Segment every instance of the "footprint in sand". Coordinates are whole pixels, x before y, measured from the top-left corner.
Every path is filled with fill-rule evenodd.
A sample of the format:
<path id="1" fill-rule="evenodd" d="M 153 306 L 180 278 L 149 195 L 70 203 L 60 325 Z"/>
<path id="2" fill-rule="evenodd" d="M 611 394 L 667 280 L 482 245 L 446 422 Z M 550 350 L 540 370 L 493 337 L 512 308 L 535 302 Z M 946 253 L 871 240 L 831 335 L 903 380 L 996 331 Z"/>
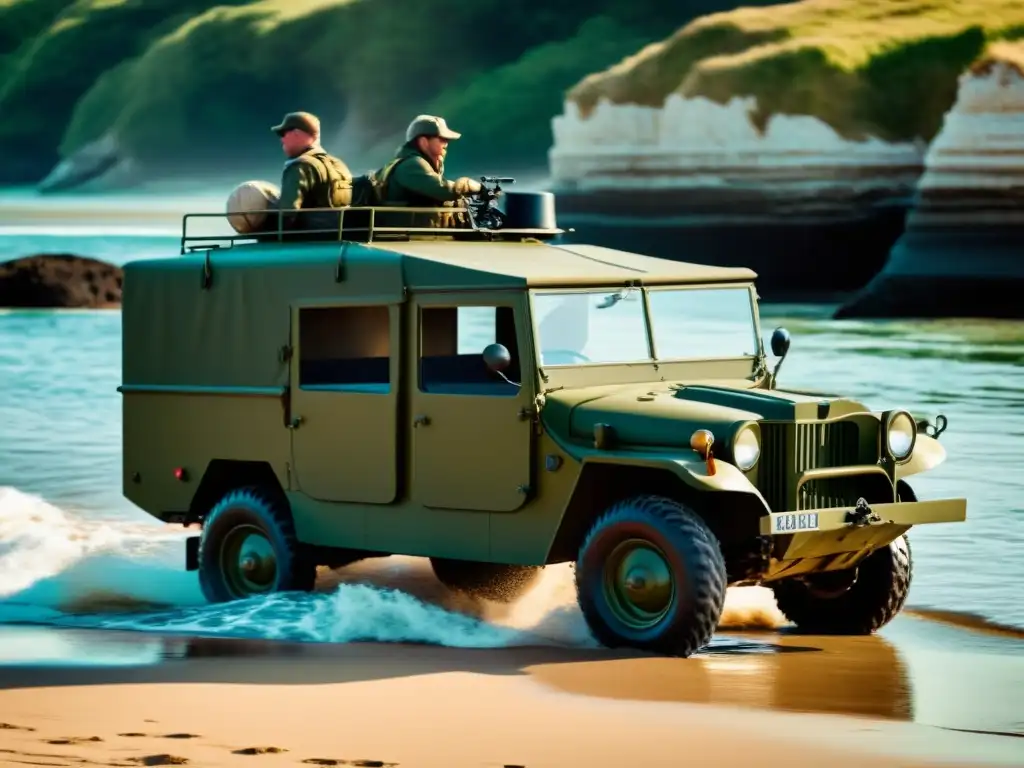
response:
<path id="1" fill-rule="evenodd" d="M 46 740 L 47 743 L 57 745 L 73 745 L 91 742 L 102 742 L 103 738 L 96 736 L 90 737 L 72 737 Z"/>
<path id="2" fill-rule="evenodd" d="M 399 763 L 390 763 L 378 760 L 363 760 L 361 759 L 353 760 L 322 758 L 310 758 L 302 761 L 303 763 L 327 766 L 353 766 L 361 768 L 392 768 Z"/>
<path id="3" fill-rule="evenodd" d="M 20 726 L 4 722 L 0 722 L 0 730 L 21 730 L 29 732 L 34 732 L 36 729 L 32 727 Z"/>
<path id="4" fill-rule="evenodd" d="M 178 765 L 185 765 L 189 763 L 188 758 L 167 754 L 157 754 L 140 757 L 136 757 L 128 758 L 131 762 L 149 766 Z"/>
<path id="5" fill-rule="evenodd" d="M 233 750 L 233 754 L 249 755 L 270 754 L 274 754 L 287 752 L 289 750 L 274 746 L 269 746 L 267 747 L 250 747 Z"/>
<path id="6" fill-rule="evenodd" d="M 149 734 L 138 732 L 126 732 L 117 734 L 119 736 L 124 737 L 161 738 L 182 739 L 201 738 L 201 736 L 197 734 L 183 733 L 175 733 L 160 735 Z"/>

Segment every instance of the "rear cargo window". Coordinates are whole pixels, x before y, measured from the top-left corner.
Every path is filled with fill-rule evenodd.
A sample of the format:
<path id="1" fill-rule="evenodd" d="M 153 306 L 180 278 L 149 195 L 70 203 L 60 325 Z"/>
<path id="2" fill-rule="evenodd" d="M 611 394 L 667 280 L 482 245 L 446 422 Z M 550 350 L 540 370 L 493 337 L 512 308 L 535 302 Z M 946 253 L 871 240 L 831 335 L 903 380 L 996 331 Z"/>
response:
<path id="1" fill-rule="evenodd" d="M 384 306 L 302 308 L 299 317 L 299 384 L 302 389 L 353 389 L 388 392 L 390 383 L 390 335 L 389 308 Z"/>

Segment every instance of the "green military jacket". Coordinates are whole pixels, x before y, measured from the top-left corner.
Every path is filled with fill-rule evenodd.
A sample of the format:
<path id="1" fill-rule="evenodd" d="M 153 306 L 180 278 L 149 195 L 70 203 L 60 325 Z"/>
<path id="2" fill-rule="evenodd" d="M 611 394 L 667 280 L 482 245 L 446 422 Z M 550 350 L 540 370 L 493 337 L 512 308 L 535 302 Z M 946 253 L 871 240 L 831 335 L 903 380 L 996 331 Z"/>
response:
<path id="1" fill-rule="evenodd" d="M 285 164 L 282 176 L 280 202 L 280 210 L 311 208 L 336 208 L 351 204 L 352 173 L 343 161 L 325 152 L 321 147 L 314 145 L 299 155 L 288 160 Z M 329 228 L 337 225 L 337 215 L 327 212 L 307 214 L 283 213 L 281 217 L 284 228 L 289 229 Z"/>
<path id="2" fill-rule="evenodd" d="M 443 161 L 440 170 L 435 170 L 428 159 L 409 143 L 400 146 L 393 159 L 394 164 L 385 182 L 383 201 L 385 206 L 437 208 L 450 205 L 461 198 L 480 190 L 481 184 L 466 177 L 453 180 L 444 179 Z M 467 226 L 460 215 L 454 214 L 431 213 L 417 216 L 412 226 L 444 227 L 449 226 Z"/>

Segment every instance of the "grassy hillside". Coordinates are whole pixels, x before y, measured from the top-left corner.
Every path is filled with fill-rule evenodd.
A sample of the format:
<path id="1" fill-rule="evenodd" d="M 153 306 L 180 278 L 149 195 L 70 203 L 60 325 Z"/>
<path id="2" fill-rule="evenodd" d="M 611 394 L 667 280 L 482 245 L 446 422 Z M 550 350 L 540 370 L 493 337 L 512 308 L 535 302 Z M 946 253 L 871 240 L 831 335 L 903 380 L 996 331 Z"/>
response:
<path id="1" fill-rule="evenodd" d="M 374 126 L 379 141 L 366 160 L 382 161 L 415 113 L 438 110 L 470 135 L 458 159 L 466 160 L 477 146 L 506 153 L 501 136 L 512 125 L 510 105 L 527 121 L 524 133 L 516 132 L 518 153 L 543 163 L 549 120 L 559 107 L 565 89 L 581 77 L 678 26 L 678 11 L 665 18 L 656 2 L 627 3 L 620 0 L 597 2 L 593 9 L 606 12 L 579 30 L 591 6 L 575 1 L 553 7 L 544 0 L 480 0 L 468 5 L 460 0 L 437 0 L 413 5 L 391 0 L 262 0 L 232 8 L 213 8 L 192 18 L 141 53 L 105 73 L 78 103 L 59 149 L 64 156 L 113 128 L 128 150 L 149 163 L 189 158 L 196 163 L 226 163 L 231 158 L 279 158 L 279 150 L 266 128 L 285 111 L 301 108 L 317 112 L 328 131 L 356 113 L 361 123 Z M 637 4 L 653 11 L 631 22 L 617 17 L 623 9 L 635 14 Z"/>
<path id="2" fill-rule="evenodd" d="M 773 113 L 816 114 L 848 137 L 931 138 L 955 96 L 957 76 L 995 42 L 1024 38 L 1024 4 L 1018 0 L 819 0 L 782 4 L 777 0 L 748 0 L 737 10 L 737 0 L 562 0 L 498 0 L 409 2 L 405 0 L 0 0 L 0 183 L 40 180 L 57 162 L 98 138 L 111 135 L 152 172 L 260 172 L 281 162 L 279 148 L 267 129 L 287 111 L 307 108 L 323 118 L 326 145 L 342 125 L 363 125 L 362 148 L 346 148 L 346 157 L 357 169 L 384 161 L 415 114 L 426 111 L 443 114 L 466 136 L 451 156 L 449 170 L 543 166 L 551 139 L 550 124 L 567 92 L 587 110 L 600 98 L 658 106 L 669 93 L 700 94 L 723 102 L 735 95 L 756 95 L 760 124 Z"/>
<path id="3" fill-rule="evenodd" d="M 0 147 L 12 147 L 16 150 L 4 152 L 5 172 L 9 175 L 25 163 L 56 162 L 58 144 L 77 101 L 107 68 L 145 49 L 154 39 L 177 27 L 199 10 L 213 4 L 208 0 L 78 0 L 72 3 L 53 0 L 16 0 L 1 7 L 0 23 L 8 53 L 5 57 L 4 76 L 0 89 Z M 243 0 L 217 0 L 223 4 L 235 4 Z"/>
<path id="4" fill-rule="evenodd" d="M 958 76 L 998 41 L 1024 38 L 1024 4 L 1018 0 L 806 0 L 768 8 L 744 8 L 697 19 L 667 38 L 576 84 L 568 94 L 586 114 L 602 97 L 613 102 L 658 106 L 670 93 L 706 97 L 723 104 L 736 95 L 757 97 L 755 124 L 764 125 L 772 114 L 805 114 L 817 116 L 847 138 L 856 139 L 871 135 L 891 140 L 931 139 L 941 125 L 942 117 L 955 100 Z"/>
<path id="5" fill-rule="evenodd" d="M 555 5 L 543 0 L 409 3 L 403 0 L 0 0 L 0 73 L 10 73 L 0 91 L 0 183 L 15 175 L 40 177 L 59 160 L 97 138 L 114 133 L 125 150 L 156 168 L 221 167 L 281 159 L 267 128 L 289 109 L 307 109 L 319 113 L 329 133 L 354 114 L 375 135 L 378 152 L 390 152 L 412 115 L 431 109 L 442 110 L 467 133 L 462 159 L 497 152 L 541 165 L 550 139 L 549 124 L 568 86 L 701 14 L 734 7 L 737 0 L 692 0 L 678 5 L 652 0 L 566 0 Z M 779 0 L 753 0 L 762 6 Z"/>

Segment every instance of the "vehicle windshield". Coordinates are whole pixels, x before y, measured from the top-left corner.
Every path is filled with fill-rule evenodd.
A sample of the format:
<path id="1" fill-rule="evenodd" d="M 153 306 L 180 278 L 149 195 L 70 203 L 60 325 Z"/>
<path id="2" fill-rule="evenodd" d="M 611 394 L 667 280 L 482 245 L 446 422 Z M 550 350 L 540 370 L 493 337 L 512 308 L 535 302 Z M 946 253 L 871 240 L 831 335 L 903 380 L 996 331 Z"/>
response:
<path id="1" fill-rule="evenodd" d="M 651 327 L 649 335 L 644 312 L 643 293 L 640 288 L 625 288 L 620 290 L 594 289 L 583 291 L 534 291 L 532 299 L 538 332 L 538 344 L 542 366 L 602 364 L 674 360 L 754 357 L 759 350 L 750 291 L 746 286 L 646 288 L 650 305 Z M 656 358 L 652 356 L 649 339 L 653 341 Z"/>

